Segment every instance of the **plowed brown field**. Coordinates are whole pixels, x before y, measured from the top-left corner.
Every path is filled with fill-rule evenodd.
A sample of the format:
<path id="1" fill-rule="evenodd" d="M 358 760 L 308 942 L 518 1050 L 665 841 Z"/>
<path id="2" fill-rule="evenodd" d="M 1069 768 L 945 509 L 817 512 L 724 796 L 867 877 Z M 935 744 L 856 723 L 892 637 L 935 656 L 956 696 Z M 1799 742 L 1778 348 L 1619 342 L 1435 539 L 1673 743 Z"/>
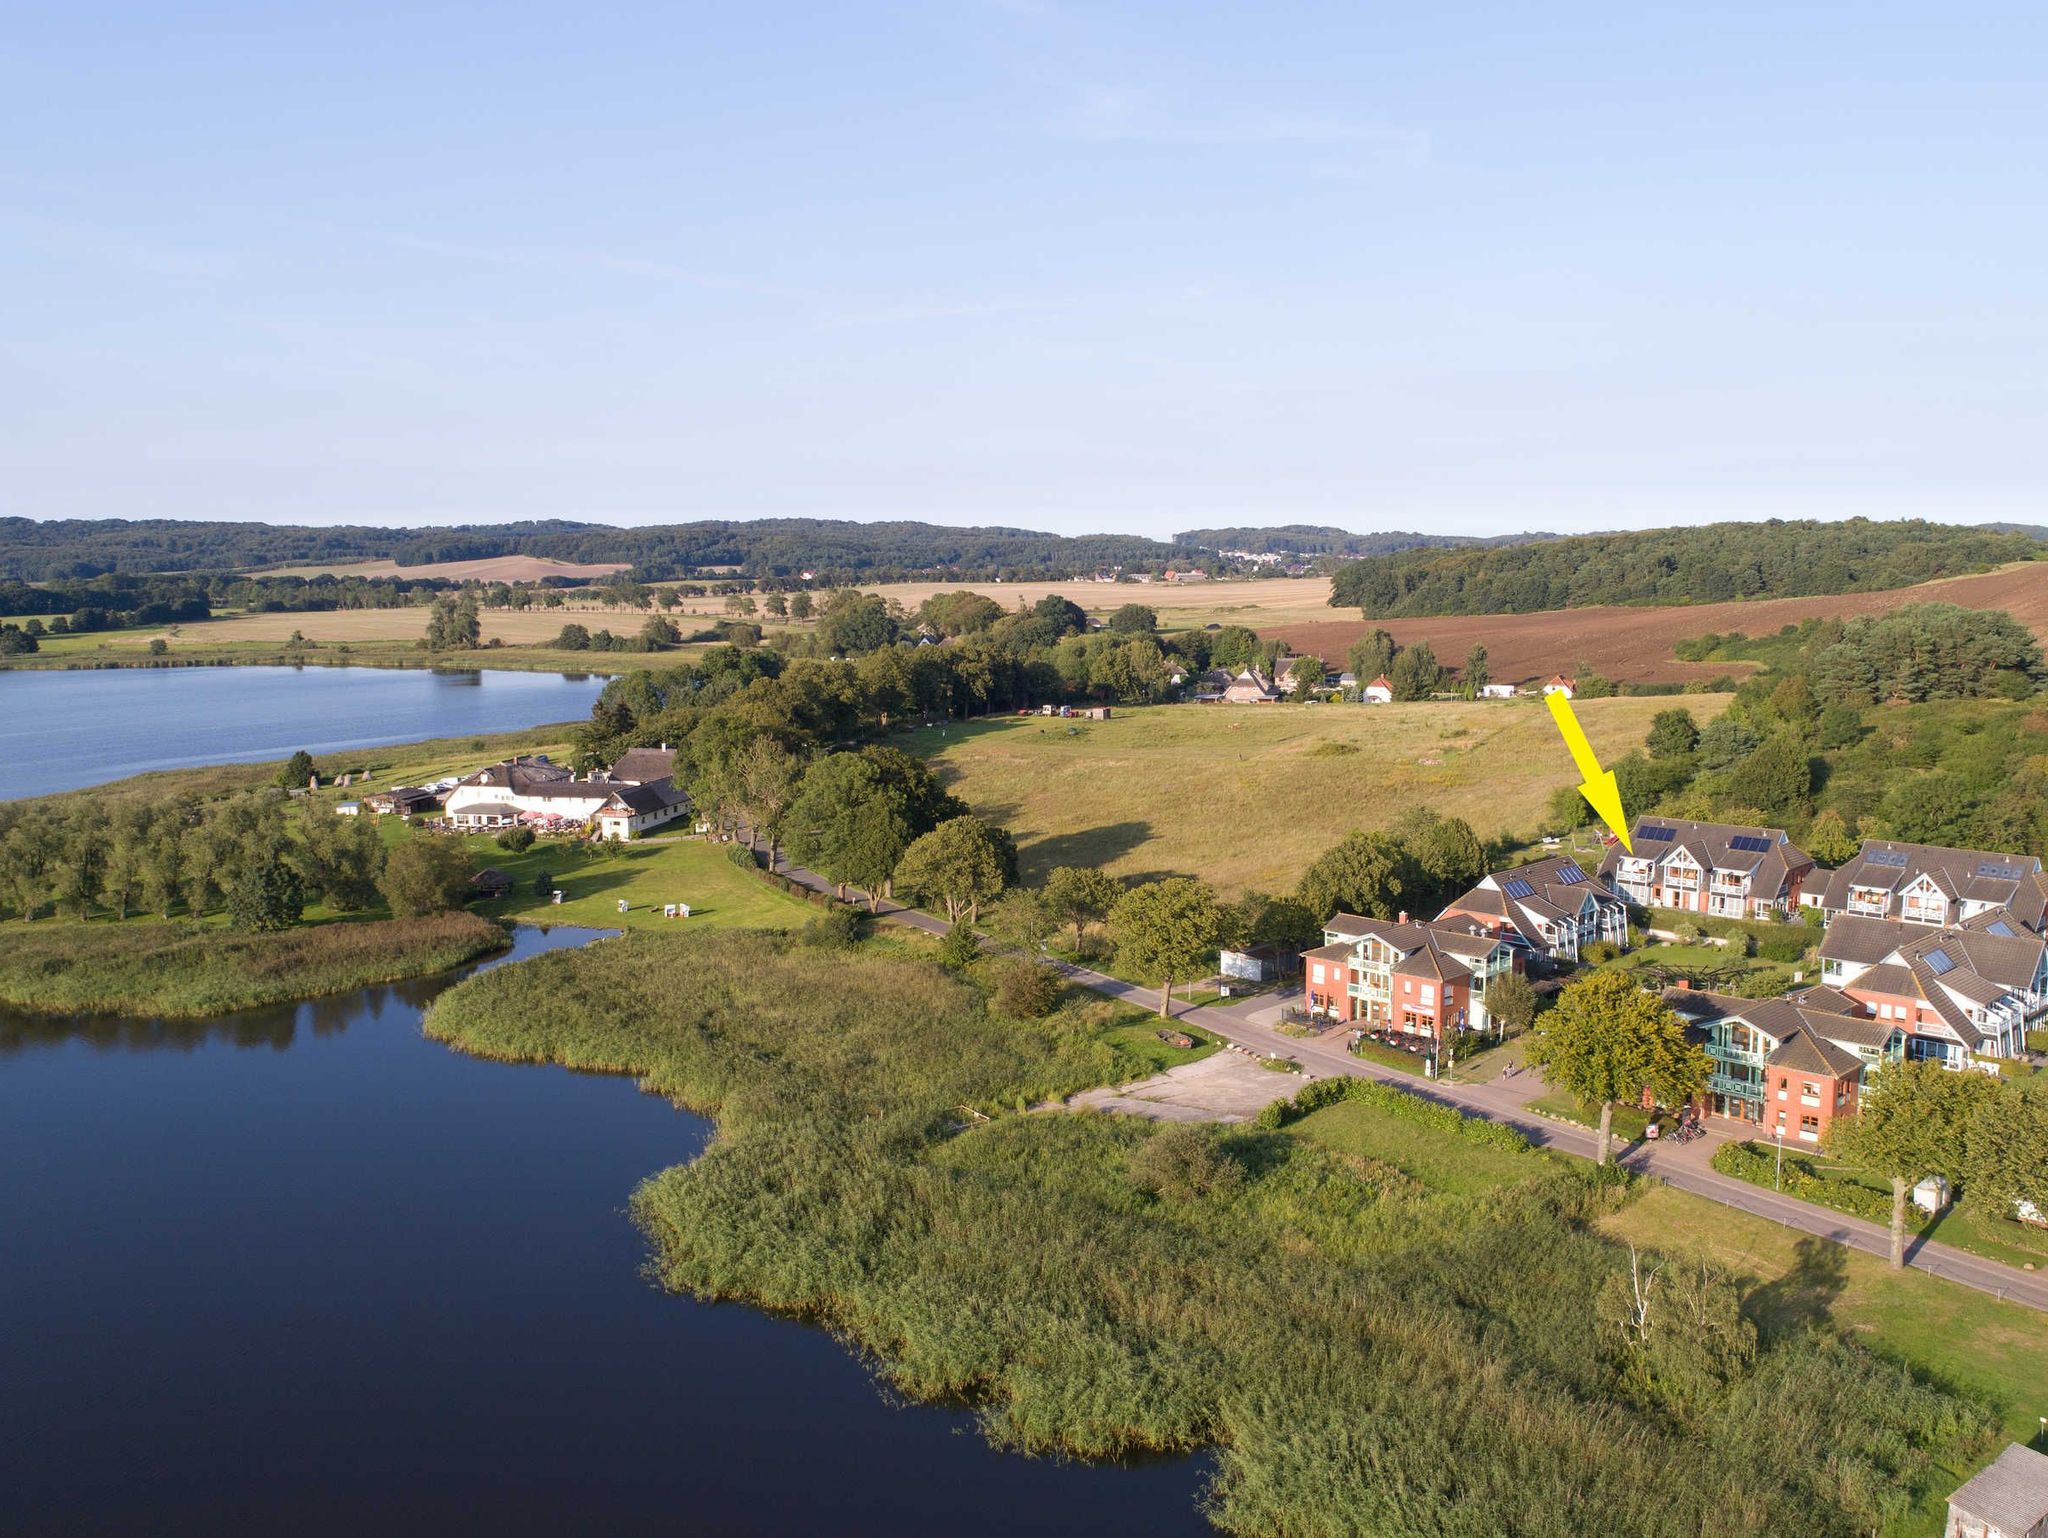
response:
<path id="1" fill-rule="evenodd" d="M 627 563 L 573 563 L 525 555 L 513 555 L 490 558 L 431 563 L 403 567 L 390 560 L 304 565 L 274 569 L 264 574 L 306 576 L 329 574 L 340 576 L 438 578 L 456 581 L 536 581 L 553 576 L 582 580 L 604 577 L 627 569 Z"/>
<path id="2" fill-rule="evenodd" d="M 1763 636 L 1812 616 L 1879 614 L 1909 604 L 1934 601 L 2009 611 L 2048 646 L 2048 563 L 2025 563 L 1986 573 L 1876 592 L 1671 607 L 1593 607 L 1512 615 L 1436 617 L 1369 622 L 1354 619 L 1280 623 L 1259 627 L 1266 633 L 1281 636 L 1292 648 L 1340 664 L 1350 646 L 1373 628 L 1385 628 L 1403 645 L 1426 640 L 1446 666 L 1460 667 L 1474 643 L 1487 647 L 1490 673 L 1497 682 L 1525 682 L 1572 670 L 1582 663 L 1618 681 L 1689 681 L 1745 671 L 1742 664 L 1679 662 L 1672 653 L 1677 641 L 1718 631 Z"/>

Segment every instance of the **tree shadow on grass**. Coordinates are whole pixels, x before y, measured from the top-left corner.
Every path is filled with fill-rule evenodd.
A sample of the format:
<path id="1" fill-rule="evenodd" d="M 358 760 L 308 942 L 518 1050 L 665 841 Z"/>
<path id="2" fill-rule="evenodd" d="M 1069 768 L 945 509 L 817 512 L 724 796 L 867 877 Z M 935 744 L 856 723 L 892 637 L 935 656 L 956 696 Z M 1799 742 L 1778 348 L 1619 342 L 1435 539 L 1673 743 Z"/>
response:
<path id="1" fill-rule="evenodd" d="M 1041 881 L 1047 872 L 1061 866 L 1099 867 L 1118 859 L 1141 847 L 1153 837 L 1153 829 L 1148 821 L 1126 821 L 1074 832 L 1053 835 L 1032 841 L 1020 848 L 1020 860 L 1030 878 Z"/>
<path id="2" fill-rule="evenodd" d="M 1827 1324 L 1833 1307 L 1847 1286 L 1847 1252 L 1841 1244 L 1818 1236 L 1805 1236 L 1794 1242 L 1794 1265 L 1782 1276 L 1753 1290 L 1744 1301 L 1744 1311 L 1766 1336 Z"/>

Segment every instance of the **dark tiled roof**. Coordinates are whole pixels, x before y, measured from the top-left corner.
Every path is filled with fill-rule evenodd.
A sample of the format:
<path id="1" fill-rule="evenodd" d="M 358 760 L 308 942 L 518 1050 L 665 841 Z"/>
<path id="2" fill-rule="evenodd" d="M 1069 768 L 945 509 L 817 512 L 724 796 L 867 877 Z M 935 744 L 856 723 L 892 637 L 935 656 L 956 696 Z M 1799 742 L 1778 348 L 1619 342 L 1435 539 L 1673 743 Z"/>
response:
<path id="1" fill-rule="evenodd" d="M 675 751 L 669 748 L 630 748 L 607 770 L 611 779 L 642 783 L 671 777 L 674 770 Z"/>
<path id="2" fill-rule="evenodd" d="M 1794 874 L 1813 866 L 1812 858 L 1792 844 L 1783 829 L 1689 821 L 1653 816 L 1637 817 L 1630 830 L 1635 857 L 1661 862 L 1682 847 L 1702 870 L 1742 871 L 1750 876 L 1752 897 L 1761 894 L 1776 897 Z M 1611 875 L 1628 853 L 1618 844 L 1609 847 L 1600 867 L 1601 875 Z M 1672 837 L 1659 839 L 1645 838 L 1644 828 L 1668 829 Z M 1739 841 L 1758 847 L 1736 847 Z"/>
<path id="3" fill-rule="evenodd" d="M 1813 1034 L 1808 1028 L 1794 1029 L 1766 1059 L 1766 1064 L 1798 1072 L 1823 1074 L 1830 1077 L 1846 1077 L 1861 1072 L 1861 1060 Z"/>

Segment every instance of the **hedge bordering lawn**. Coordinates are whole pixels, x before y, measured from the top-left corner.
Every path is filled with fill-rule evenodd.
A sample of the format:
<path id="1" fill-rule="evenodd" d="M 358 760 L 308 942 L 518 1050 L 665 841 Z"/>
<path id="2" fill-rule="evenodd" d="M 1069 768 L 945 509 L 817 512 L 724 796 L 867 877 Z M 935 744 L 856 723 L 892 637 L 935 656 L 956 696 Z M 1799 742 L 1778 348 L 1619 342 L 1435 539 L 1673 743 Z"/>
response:
<path id="1" fill-rule="evenodd" d="M 1513 1128 L 1465 1115 L 1455 1109 L 1373 1080 L 1350 1077 L 1334 1077 L 1315 1081 L 1290 1100 L 1271 1103 L 1259 1113 L 1255 1124 L 1265 1130 L 1277 1130 L 1323 1107 L 1346 1101 L 1359 1101 L 1387 1114 L 1505 1152 L 1525 1152 L 1530 1146 L 1526 1136 Z"/>
<path id="2" fill-rule="evenodd" d="M 1784 1155 L 1783 1178 L 1779 1188 L 1783 1193 L 1888 1227 L 1892 1206 L 1890 1194 L 1844 1180 L 1832 1180 L 1821 1175 L 1811 1158 L 1789 1151 Z M 1773 1184 L 1777 1158 L 1775 1147 L 1748 1141 L 1724 1144 L 1712 1157 L 1712 1167 L 1718 1172 L 1769 1189 Z M 1909 1203 L 1907 1211 L 1907 1228 L 1915 1233 L 1927 1227 L 1928 1216 Z"/>

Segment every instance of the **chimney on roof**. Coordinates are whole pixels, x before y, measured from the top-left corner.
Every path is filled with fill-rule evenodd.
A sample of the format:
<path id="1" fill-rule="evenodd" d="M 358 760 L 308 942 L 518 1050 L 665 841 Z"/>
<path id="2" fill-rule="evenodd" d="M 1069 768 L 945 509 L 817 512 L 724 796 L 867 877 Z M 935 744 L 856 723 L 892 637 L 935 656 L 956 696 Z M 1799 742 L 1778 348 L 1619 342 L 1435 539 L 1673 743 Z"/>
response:
<path id="1" fill-rule="evenodd" d="M 1399 910 L 1396 921 L 1400 924 L 1405 925 L 1410 922 L 1410 914 L 1405 910 Z"/>
<path id="2" fill-rule="evenodd" d="M 1691 991 L 1693 985 L 1689 979 L 1680 978 L 1673 982 L 1672 987 L 1677 990 L 1684 991 Z"/>

